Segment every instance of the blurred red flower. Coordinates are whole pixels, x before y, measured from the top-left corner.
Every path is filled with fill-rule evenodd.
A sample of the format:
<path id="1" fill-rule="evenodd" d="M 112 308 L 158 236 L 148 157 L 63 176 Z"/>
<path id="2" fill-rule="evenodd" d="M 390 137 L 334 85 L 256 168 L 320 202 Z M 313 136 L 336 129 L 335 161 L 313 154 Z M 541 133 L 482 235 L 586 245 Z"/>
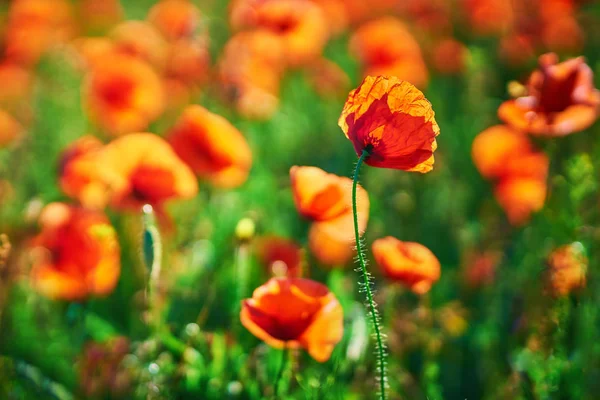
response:
<path id="1" fill-rule="evenodd" d="M 110 203 L 116 208 L 127 209 L 131 208 L 138 209 L 145 204 L 152 204 L 159 212 L 163 203 L 171 199 L 193 197 L 197 192 L 197 182 L 192 172 L 186 164 L 180 160 L 168 143 L 161 138 L 150 133 L 132 133 L 121 137 L 97 150 L 93 144 L 79 156 L 67 157 L 67 162 L 63 164 L 63 174 L 61 184 L 66 193 L 76 198 L 85 206 L 98 208 Z M 77 148 L 70 151 L 77 153 Z M 78 145 L 85 146 L 85 142 Z"/>
<path id="2" fill-rule="evenodd" d="M 94 64 L 87 78 L 84 97 L 91 119 L 111 134 L 118 135 L 137 131 L 146 128 L 148 124 L 160 116 L 164 109 L 164 96 L 162 82 L 153 69 L 145 62 L 130 56 L 110 54 L 100 58 L 98 63 Z"/>
<path id="3" fill-rule="evenodd" d="M 249 173 L 252 163 L 252 154 L 250 148 L 241 132 L 223 117 L 213 113 L 198 105 L 190 105 L 185 110 L 175 125 L 168 134 L 168 140 L 179 157 L 197 174 L 201 177 L 208 180 L 216 186 L 229 188 L 239 186 L 245 182 Z"/>
<path id="4" fill-rule="evenodd" d="M 304 251 L 297 243 L 292 240 L 277 236 L 264 236 L 257 239 L 254 244 L 256 254 L 259 261 L 269 269 L 269 274 L 280 277 L 287 277 L 294 278 L 301 277 L 303 272 L 304 258 Z"/>
<path id="5" fill-rule="evenodd" d="M 407 171 L 428 172 L 432 170 L 434 161 L 433 152 L 437 149 L 436 137 L 439 133 L 439 127 L 434 118 L 434 112 L 429 102 L 419 90 L 411 84 L 394 77 L 372 77 L 368 76 L 360 86 L 349 94 L 338 123 L 346 135 L 353 143 L 356 153 L 360 156 L 365 150 L 370 153 L 364 162 L 375 167 L 401 169 Z"/>
<path id="6" fill-rule="evenodd" d="M 421 49 L 418 43 L 407 27 L 398 19 L 394 17 L 383 17 L 366 23 L 358 28 L 350 39 L 349 45 L 351 53 L 355 55 L 363 67 L 363 76 L 376 76 L 381 75 L 395 77 L 399 80 L 407 81 L 420 88 L 426 87 L 428 82 L 428 71 L 422 55 Z"/>
<path id="7" fill-rule="evenodd" d="M 419 243 L 411 242 L 404 242 L 390 236 L 373 241 L 372 249 L 373 253 L 376 262 L 380 267 L 384 275 L 392 280 L 400 282 L 409 287 L 415 294 L 424 294 L 428 292 L 433 284 L 440 278 L 441 270 L 440 264 L 436 256 L 427 248 Z"/>
<path id="8" fill-rule="evenodd" d="M 168 40 L 187 39 L 191 39 L 198 33 L 201 23 L 201 14 L 198 8 L 191 2 L 187 0 L 161 0 L 151 8 L 148 14 L 147 20 L 159 29 L 159 30 Z"/>
<path id="9" fill-rule="evenodd" d="M 101 213 L 71 206 L 61 203 L 51 203 L 44 208 L 39 218 L 41 233 L 33 239 L 32 245 L 36 248 L 33 259 L 32 284 L 43 294 L 52 298 L 74 301 L 81 300 L 94 295 L 101 296 L 110 294 L 117 283 L 120 273 L 120 252 L 116 234 L 107 217 Z"/>
<path id="10" fill-rule="evenodd" d="M 251 333 L 271 346 L 279 349 L 298 348 L 304 348 L 316 361 L 323 362 L 328 360 L 336 344 L 341 340 L 343 333 L 343 311 L 338 301 L 325 285 L 311 280 L 296 278 L 273 278 L 255 290 L 251 299 L 243 300 L 240 318 L 242 323 Z"/>
<path id="11" fill-rule="evenodd" d="M 124 21 L 113 28 L 109 33 L 109 37 L 113 42 L 115 51 L 138 58 L 146 62 L 158 71 L 162 71 L 165 67 L 167 56 L 168 46 L 166 41 L 158 30 L 152 25 L 143 21 Z"/>
<path id="12" fill-rule="evenodd" d="M 522 225 L 528 221 L 532 213 L 536 212 L 542 209 L 546 200 L 547 185 L 545 179 L 541 179 L 534 177 L 508 176 L 500 181 L 496 186 L 494 193 L 497 200 L 500 205 L 504 210 L 510 223 L 517 226 Z"/>
<path id="13" fill-rule="evenodd" d="M 16 138 L 22 134 L 23 128 L 19 122 L 8 113 L 0 108 L 0 149 L 8 145 L 13 142 Z"/>
<path id="14" fill-rule="evenodd" d="M 311 228 L 309 236 L 309 244 L 311 251 L 320 262 L 326 265 L 342 265 L 347 263 L 355 252 L 354 248 L 353 221 L 351 197 L 351 189 L 352 181 L 348 178 L 330 174 L 316 167 L 295 166 L 290 169 L 290 175 L 295 203 L 299 213 L 314 222 Z M 369 200 L 367 192 L 358 184 L 357 191 L 357 207 L 359 231 L 363 232 L 366 228 L 369 216 Z"/>
<path id="15" fill-rule="evenodd" d="M 549 53 L 539 57 L 539 69 L 533 72 L 527 83 L 528 95 L 512 100 L 508 100 L 501 105 L 498 111 L 499 118 L 519 130 L 536 135 L 551 136 L 563 136 L 586 129 L 596 121 L 600 112 L 600 91 L 594 88 L 593 73 L 589 66 L 585 63 L 583 57 L 573 58 L 559 64 L 557 54 Z"/>

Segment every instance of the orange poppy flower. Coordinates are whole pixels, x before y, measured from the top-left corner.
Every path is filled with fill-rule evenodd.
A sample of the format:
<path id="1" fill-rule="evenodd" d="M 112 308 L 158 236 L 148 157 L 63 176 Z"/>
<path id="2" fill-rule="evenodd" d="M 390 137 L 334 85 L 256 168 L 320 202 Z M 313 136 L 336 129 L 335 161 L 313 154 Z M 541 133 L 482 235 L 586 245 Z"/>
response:
<path id="1" fill-rule="evenodd" d="M 392 280 L 400 282 L 407 286 L 416 294 L 424 294 L 428 292 L 433 284 L 440 278 L 441 270 L 440 264 L 436 256 L 427 248 L 419 243 L 411 242 L 403 242 L 393 237 L 390 236 L 373 241 L 372 249 L 375 260 L 380 267 L 384 275 Z"/>
<path id="2" fill-rule="evenodd" d="M 33 244 L 39 251 L 34 252 L 32 275 L 33 285 L 43 294 L 52 298 L 72 301 L 85 299 L 90 296 L 101 296 L 110 294 L 117 283 L 120 273 L 120 252 L 116 234 L 107 217 L 101 213 L 70 206 L 62 203 L 51 203 L 45 207 L 40 215 L 41 233 L 33 240 Z"/>
<path id="3" fill-rule="evenodd" d="M 206 42 L 199 40 L 180 39 L 171 43 L 168 50 L 167 62 L 165 73 L 168 77 L 176 79 L 189 85 L 196 85 L 204 83 L 209 78 L 210 60 L 210 56 L 207 44 Z"/>
<path id="4" fill-rule="evenodd" d="M 98 150 L 90 149 L 79 157 L 75 157 L 64 168 L 65 174 L 61 180 L 62 188 L 70 188 L 67 193 L 79 199 L 84 206 L 93 207 L 100 207 L 109 202 L 117 208 L 139 208 L 145 204 L 150 204 L 160 211 L 163 203 L 171 199 L 193 197 L 197 192 L 197 182 L 191 170 L 178 157 L 166 141 L 155 135 L 148 133 L 132 133 L 119 138 Z"/>
<path id="5" fill-rule="evenodd" d="M 282 41 L 271 33 L 263 30 L 240 32 L 232 37 L 226 44 L 218 66 L 218 75 L 226 94 L 235 104 L 238 111 L 246 117 L 258 119 L 269 119 L 279 106 L 279 90 L 281 78 L 284 70 L 284 54 Z"/>
<path id="6" fill-rule="evenodd" d="M 380 75 L 393 76 L 409 82 L 418 87 L 425 88 L 428 82 L 428 72 L 418 43 L 405 25 L 395 17 L 384 17 L 366 23 L 356 30 L 349 42 L 350 50 L 358 59 L 364 67 L 364 76 L 375 76 Z"/>
<path id="7" fill-rule="evenodd" d="M 575 290 L 586 287 L 586 276 L 588 264 L 588 260 L 585 254 L 583 247 L 580 243 L 576 242 L 568 245 L 565 245 L 554 250 L 548 258 L 548 278 L 549 288 L 552 294 L 557 297 L 565 296 Z"/>
<path id="8" fill-rule="evenodd" d="M 525 157 L 533 152 L 532 146 L 528 138 L 523 134 L 506 125 L 497 125 L 489 128 L 477 135 L 472 144 L 472 157 L 475 164 L 481 175 L 489 179 L 494 178 L 498 178 L 507 175 L 507 168 L 510 160 Z"/>
<path id="9" fill-rule="evenodd" d="M 495 188 L 495 196 L 498 202 L 507 215 L 509 222 L 513 225 L 522 225 L 528 221 L 532 213 L 536 212 L 542 209 L 545 202 L 547 187 L 545 179 L 540 179 L 536 177 L 508 177 L 500 181 Z"/>
<path id="10" fill-rule="evenodd" d="M 285 60 L 288 65 L 294 67 L 306 65 L 321 55 L 329 37 L 329 30 L 322 9 L 314 3 L 303 0 L 267 0 L 257 2 L 253 10 L 253 18 L 243 21 L 246 27 L 250 28 L 267 30 L 276 36 L 282 41 Z"/>
<path id="11" fill-rule="evenodd" d="M 24 65 L 31 65 L 37 63 L 42 55 L 53 45 L 63 42 L 73 36 L 74 30 L 74 22 L 70 3 L 65 0 L 18 0 L 11 3 L 9 10 L 4 40 L 5 44 L 5 54 L 11 60 Z"/>
<path id="12" fill-rule="evenodd" d="M 252 163 L 252 153 L 243 135 L 226 119 L 209 111 L 198 105 L 192 105 L 187 107 L 168 135 L 168 140 L 176 153 L 195 173 L 217 186 L 227 188 L 236 187 L 246 182 Z"/>
<path id="13" fill-rule="evenodd" d="M 290 169 L 290 175 L 295 203 L 299 213 L 305 217 L 314 221 L 309 234 L 309 246 L 314 256 L 324 265 L 342 265 L 347 264 L 355 253 L 351 192 L 352 181 L 348 178 L 330 174 L 316 167 L 295 166 Z M 367 192 L 358 184 L 357 189 L 357 207 L 359 232 L 364 232 L 368 222 L 370 205 Z"/>
<path id="14" fill-rule="evenodd" d="M 147 19 L 151 23 L 156 26 L 163 35 L 169 40 L 186 39 L 190 39 L 196 34 L 200 27 L 201 19 L 201 15 L 199 9 L 191 2 L 187 0 L 161 0 L 150 9 Z"/>
<path id="15" fill-rule="evenodd" d="M 432 53 L 432 59 L 433 65 L 439 73 L 448 75 L 464 73 L 469 56 L 469 50 L 464 44 L 452 38 L 447 38 L 437 42 L 434 46 Z"/>
<path id="16" fill-rule="evenodd" d="M 350 218 L 349 226 L 353 227 L 352 216 L 351 189 L 352 183 L 351 179 L 328 173 L 317 167 L 303 166 L 293 166 L 290 170 L 290 175 L 294 200 L 299 213 L 308 219 L 319 222 L 328 222 L 337 221 L 341 218 Z M 368 221 L 369 199 L 365 189 L 357 185 L 357 197 L 359 228 L 361 232 L 365 230 Z M 349 238 L 353 235 L 353 230 L 349 229 Z"/>
<path id="17" fill-rule="evenodd" d="M 116 50 L 121 53 L 139 58 L 147 62 L 158 70 L 162 70 L 166 64 L 168 48 L 167 43 L 158 30 L 152 25 L 146 22 L 140 21 L 124 21 L 112 29 L 109 35 L 113 42 Z"/>
<path id="18" fill-rule="evenodd" d="M 304 252 L 302 248 L 292 240 L 276 236 L 265 236 L 257 239 L 255 245 L 256 253 L 257 257 L 262 264 L 268 267 L 270 274 L 281 277 L 285 276 L 290 278 L 301 277 L 304 263 Z"/>
<path id="19" fill-rule="evenodd" d="M 323 362 L 328 360 L 336 344 L 341 340 L 343 333 L 343 311 L 338 301 L 325 285 L 311 280 L 296 278 L 273 278 L 255 290 L 251 299 L 242 300 L 242 308 L 240 316 L 241 322 L 251 333 L 271 346 L 278 349 L 291 348 L 304 348 L 316 361 Z"/>
<path id="20" fill-rule="evenodd" d="M 4 147 L 8 145 L 14 141 L 18 136 L 20 136 L 23 130 L 22 126 L 8 113 L 0 108 L 0 148 Z"/>
<path id="21" fill-rule="evenodd" d="M 337 267 L 347 265 L 353 258 L 356 254 L 355 243 L 355 239 L 348 236 L 351 231 L 347 231 L 348 234 L 342 234 L 336 229 L 326 222 L 320 223 L 313 223 L 309 231 L 309 248 L 311 253 L 322 266 Z M 348 222 L 348 229 L 352 228 L 349 224 L 351 223 L 351 219 L 346 219 Z"/>
<path id="22" fill-rule="evenodd" d="M 91 119 L 112 134 L 118 135 L 143 129 L 163 112 L 164 106 L 163 86 L 161 81 L 151 67 L 141 60 L 126 55 L 111 55 L 102 59 L 91 71 L 87 79 L 85 94 L 85 101 L 89 111 Z"/>
<path id="23" fill-rule="evenodd" d="M 500 119 L 520 130 L 536 135 L 555 136 L 562 136 L 588 128 L 595 122 L 600 112 L 600 91 L 594 88 L 593 73 L 582 57 L 570 59 L 558 64 L 558 57 L 552 52 L 539 57 L 539 69 L 532 74 L 527 84 L 528 95 L 517 99 L 504 102 L 499 108 L 498 113 Z"/>
<path id="24" fill-rule="evenodd" d="M 338 123 L 346 135 L 353 143 L 356 153 L 360 156 L 365 151 L 370 152 L 364 163 L 375 167 L 401 169 L 407 171 L 428 172 L 432 170 L 434 161 L 433 153 L 437 147 L 436 137 L 439 133 L 439 127 L 436 123 L 431 105 L 421 92 L 411 84 L 394 77 L 378 76 L 380 77 L 367 77 L 359 87 L 351 92 L 345 104 Z"/>
<path id="25" fill-rule="evenodd" d="M 115 43 L 111 40 L 105 37 L 81 37 L 76 39 L 71 43 L 77 55 L 77 66 L 85 72 L 94 67 L 103 63 L 109 57 L 117 52 Z"/>
<path id="26" fill-rule="evenodd" d="M 16 108 L 30 95 L 32 87 L 32 76 L 30 72 L 16 64 L 6 61 L 0 63 L 0 86 L 2 89 L 0 92 L 0 104 L 8 108 L 12 109 Z"/>
<path id="27" fill-rule="evenodd" d="M 513 27 L 516 17 L 514 7 L 514 3 L 503 0 L 464 0 L 464 6 L 469 21 L 476 34 L 483 35 L 498 35 L 506 32 Z"/>

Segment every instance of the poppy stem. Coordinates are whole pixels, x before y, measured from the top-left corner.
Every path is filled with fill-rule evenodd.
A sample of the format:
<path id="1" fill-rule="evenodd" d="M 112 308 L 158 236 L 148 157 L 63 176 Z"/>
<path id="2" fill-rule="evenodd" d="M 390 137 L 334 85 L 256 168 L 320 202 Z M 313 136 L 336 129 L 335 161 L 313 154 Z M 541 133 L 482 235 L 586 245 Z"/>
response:
<path id="1" fill-rule="evenodd" d="M 355 237 L 359 263 L 363 280 L 363 284 L 367 297 L 367 301 L 376 338 L 377 346 L 380 393 L 380 399 L 385 400 L 386 396 L 386 368 L 385 351 L 379 317 L 373 297 L 373 293 L 370 280 L 370 275 L 367 269 L 364 255 L 361 243 L 361 237 L 358 225 L 358 219 L 356 193 L 360 168 L 363 163 L 370 153 L 366 148 L 359 158 L 354 173 L 352 191 L 352 201 Z"/>
<path id="2" fill-rule="evenodd" d="M 282 379 L 283 373 L 287 364 L 288 354 L 287 349 L 284 347 L 281 352 L 282 357 L 281 360 L 279 369 L 276 377 L 274 391 L 275 399 L 277 399 L 279 394 L 279 390 L 280 382 Z"/>

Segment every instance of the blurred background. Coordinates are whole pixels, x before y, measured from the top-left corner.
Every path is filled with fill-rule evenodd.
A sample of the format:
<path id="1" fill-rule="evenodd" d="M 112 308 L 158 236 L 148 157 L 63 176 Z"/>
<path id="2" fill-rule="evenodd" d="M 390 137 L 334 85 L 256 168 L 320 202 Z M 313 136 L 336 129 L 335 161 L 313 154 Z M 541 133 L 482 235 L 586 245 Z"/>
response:
<path id="1" fill-rule="evenodd" d="M 318 231 L 297 205 L 298 198 L 314 189 L 295 186 L 289 175 L 292 166 L 313 166 L 340 177 L 351 177 L 358 157 L 337 123 L 348 93 L 368 75 L 393 75 L 417 86 L 431 103 L 440 128 L 433 172 L 426 174 L 363 166 L 360 182 L 369 196 L 364 243 L 388 346 L 388 399 L 596 399 L 600 388 L 600 276 L 598 271 L 600 142 L 599 138 L 600 2 L 569 0 L 212 0 L 5 0 L 0 2 L 0 397 L 4 399 L 358 399 L 377 398 L 377 360 L 351 242 Z M 284 353 L 252 334 L 240 314 L 240 302 L 272 277 L 305 277 L 325 285 L 343 309 L 343 335 L 323 363 L 301 349 Z M 388 236 L 425 246 L 435 256 L 428 262 L 398 250 L 374 257 L 372 242 Z M 428 293 L 414 293 L 414 279 L 428 283 Z M 349 179 L 338 184 L 350 191 Z"/>

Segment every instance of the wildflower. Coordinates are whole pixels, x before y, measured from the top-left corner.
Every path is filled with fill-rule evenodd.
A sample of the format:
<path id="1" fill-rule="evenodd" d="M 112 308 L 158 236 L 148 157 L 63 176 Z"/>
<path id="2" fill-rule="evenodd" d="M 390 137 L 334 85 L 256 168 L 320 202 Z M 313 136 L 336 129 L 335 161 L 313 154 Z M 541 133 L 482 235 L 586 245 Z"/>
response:
<path id="1" fill-rule="evenodd" d="M 163 202 L 173 199 L 193 197 L 197 192 L 197 182 L 192 172 L 163 139 L 150 133 L 132 133 L 118 138 L 100 149 L 75 157 L 65 166 L 65 171 L 70 171 L 61 181 L 64 187 L 69 188 L 69 194 L 79 199 L 83 205 L 97 207 L 110 203 L 116 208 L 125 209 L 133 208 L 138 209 L 145 204 L 150 204 L 160 212 Z"/>
<path id="2" fill-rule="evenodd" d="M 207 44 L 204 41 L 198 40 L 181 39 L 173 42 L 169 45 L 165 73 L 169 78 L 176 79 L 188 85 L 198 85 L 203 83 L 209 78 L 210 58 Z"/>
<path id="3" fill-rule="evenodd" d="M 322 96 L 337 96 L 346 93 L 349 86 L 349 78 L 345 72 L 336 64 L 326 59 L 318 59 L 307 68 L 308 79 L 314 90 Z"/>
<path id="4" fill-rule="evenodd" d="M 501 0 L 463 0 L 468 19 L 475 33 L 482 35 L 498 35 L 506 32 L 512 28 L 516 17 L 514 12 L 512 3 Z"/>
<path id="5" fill-rule="evenodd" d="M 557 54 L 549 53 L 539 57 L 539 68 L 530 77 L 527 83 L 528 96 L 506 101 L 499 108 L 498 115 L 505 122 L 519 130 L 536 135 L 551 136 L 563 136 L 586 129 L 595 122 L 600 111 L 600 91 L 594 88 L 593 73 L 582 57 L 573 58 L 559 64 Z"/>
<path id="6" fill-rule="evenodd" d="M 254 246 L 258 260 L 269 269 L 269 274 L 279 277 L 288 277 L 293 278 L 300 277 L 303 271 L 304 257 L 304 251 L 299 245 L 292 240 L 277 236 L 265 236 L 258 238 Z"/>
<path id="7" fill-rule="evenodd" d="M 290 170 L 290 175 L 295 203 L 299 213 L 314 222 L 309 234 L 309 243 L 311 251 L 322 264 L 329 265 L 342 265 L 350 261 L 354 253 L 353 244 L 353 224 L 352 205 L 350 193 L 351 179 L 328 173 L 316 167 L 294 166 Z M 362 187 L 358 187 L 358 219 L 360 232 L 365 231 L 369 216 L 369 199 L 367 193 Z"/>
<path id="8" fill-rule="evenodd" d="M 51 203 L 44 208 L 39 218 L 41 232 L 33 241 L 33 245 L 39 249 L 35 254 L 33 263 L 32 278 L 33 285 L 42 293 L 51 298 L 67 300 L 81 300 L 94 295 L 99 296 L 108 295 L 115 287 L 120 274 L 120 252 L 116 235 L 107 217 L 101 213 L 71 206 L 61 203 Z"/>
<path id="9" fill-rule="evenodd" d="M 327 22 L 321 8 L 312 2 L 301 0 L 264 0 L 250 6 L 253 17 L 240 20 L 244 27 L 267 31 L 272 34 L 281 41 L 287 65 L 294 67 L 307 65 L 321 55 L 329 37 Z"/>
<path id="10" fill-rule="evenodd" d="M 419 44 L 404 24 L 399 20 L 393 17 L 383 17 L 367 23 L 358 28 L 351 38 L 349 44 L 350 50 L 358 59 L 364 67 L 364 76 L 375 76 L 379 75 L 392 76 L 409 82 L 418 87 L 423 88 L 428 84 L 428 73 Z"/>
<path id="11" fill-rule="evenodd" d="M 545 180 L 533 177 L 517 177 L 509 177 L 505 178 L 498 183 L 494 192 L 496 199 L 505 212 L 510 223 L 517 226 L 522 225 L 528 221 L 532 213 L 536 212 L 542 209 L 545 202 L 547 187 Z"/>
<path id="12" fill-rule="evenodd" d="M 558 297 L 567 295 L 576 289 L 580 289 L 586 287 L 586 277 L 588 262 L 584 249 L 581 243 L 577 242 L 562 246 L 554 250 L 549 256 L 547 261 L 548 267 L 548 272 L 549 288 L 554 295 Z"/>
<path id="13" fill-rule="evenodd" d="M 226 119 L 209 111 L 198 105 L 192 105 L 187 107 L 175 125 L 168 134 L 168 140 L 179 157 L 199 176 L 208 180 L 216 186 L 229 188 L 239 186 L 245 182 L 249 173 L 252 162 L 252 153 L 243 135 Z"/>
<path id="14" fill-rule="evenodd" d="M 166 63 L 168 47 L 167 43 L 158 30 L 149 23 L 141 21 L 124 21 L 112 29 L 109 35 L 113 42 L 116 51 L 120 53 L 138 58 L 153 66 L 156 70 L 161 71 L 164 67 Z"/>
<path id="15" fill-rule="evenodd" d="M 227 42 L 218 65 L 218 76 L 227 96 L 235 105 L 238 111 L 246 117 L 258 119 L 268 119 L 277 110 L 279 103 L 279 88 L 284 69 L 284 51 L 282 42 L 273 34 L 262 30 L 237 33 Z"/>
<path id="16" fill-rule="evenodd" d="M 365 161 L 368 165 L 384 168 L 391 168 L 425 173 L 432 170 L 434 161 L 433 152 L 437 149 L 436 137 L 439 133 L 439 127 L 435 121 L 433 109 L 421 91 L 409 83 L 394 77 L 372 77 L 368 76 L 359 87 L 351 92 L 346 102 L 338 123 L 346 135 L 353 143 L 356 152 L 360 157 L 365 150 L 369 154 Z"/>
<path id="17" fill-rule="evenodd" d="M 384 275 L 390 279 L 402 283 L 410 288 L 415 294 L 424 294 L 428 292 L 433 284 L 440 278 L 440 263 L 434 254 L 427 248 L 419 243 L 411 242 L 403 242 L 393 237 L 389 236 L 377 240 L 373 242 L 372 249 L 375 260 L 380 267 Z"/>
<path id="18" fill-rule="evenodd" d="M 169 40 L 186 39 L 190 39 L 196 34 L 200 27 L 201 19 L 201 14 L 197 7 L 191 2 L 187 0 L 161 0 L 150 9 L 147 19 L 151 23 Z"/>
<path id="19" fill-rule="evenodd" d="M 80 0 L 78 3 L 77 12 L 78 19 L 86 31 L 93 33 L 103 32 L 107 30 L 118 23 L 123 19 L 124 11 L 119 0 Z"/>
<path id="20" fill-rule="evenodd" d="M 438 71 L 442 74 L 452 75 L 453 74 L 459 74 L 465 71 L 466 66 L 469 56 L 469 50 L 464 44 L 452 38 L 447 38 L 437 42 L 434 46 L 432 54 L 432 61 L 435 68 Z"/>
<path id="21" fill-rule="evenodd" d="M 129 56 L 119 55 L 112 55 L 101 60 L 91 71 L 87 79 L 85 94 L 85 102 L 88 107 L 91 118 L 103 128 L 115 135 L 119 135 L 143 129 L 161 114 L 164 108 L 163 87 L 159 78 L 149 65 L 142 61 Z"/>
<path id="22" fill-rule="evenodd" d="M 296 278 L 273 278 L 255 290 L 251 299 L 243 300 L 240 318 L 242 323 L 251 333 L 271 346 L 279 349 L 290 348 L 304 348 L 316 361 L 323 362 L 328 360 L 336 344 L 341 340 L 343 333 L 343 311 L 338 301 L 325 285 L 311 280 Z"/>
<path id="23" fill-rule="evenodd" d="M 492 284 L 495 278 L 496 272 L 503 254 L 496 251 L 485 251 L 483 252 L 475 252 L 468 254 L 465 262 L 464 277 L 467 284 L 473 287 L 483 286 Z"/>

